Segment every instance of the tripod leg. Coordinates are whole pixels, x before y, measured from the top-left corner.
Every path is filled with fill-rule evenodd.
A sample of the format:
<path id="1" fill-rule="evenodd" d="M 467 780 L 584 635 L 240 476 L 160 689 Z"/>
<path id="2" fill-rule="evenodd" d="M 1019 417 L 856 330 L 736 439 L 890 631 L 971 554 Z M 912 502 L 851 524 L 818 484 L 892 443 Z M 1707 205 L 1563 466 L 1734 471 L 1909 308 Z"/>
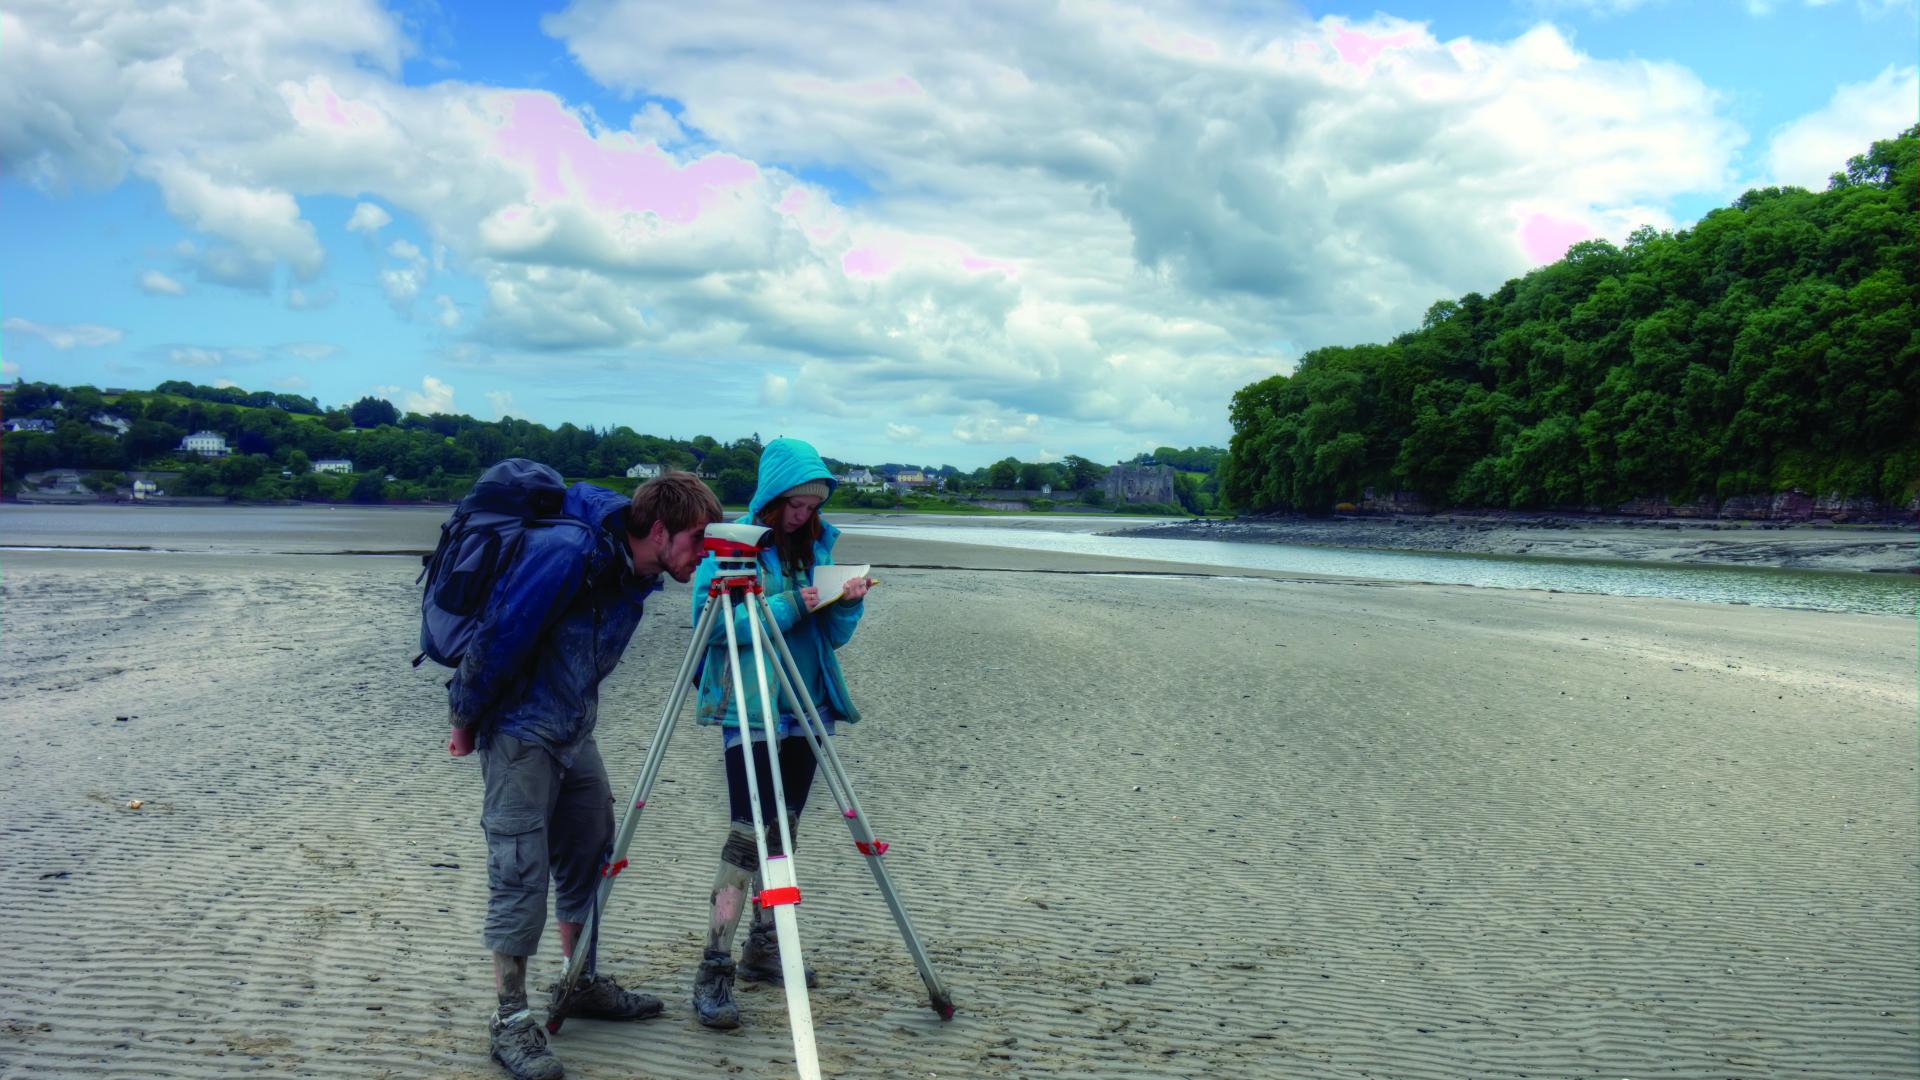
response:
<path id="1" fill-rule="evenodd" d="M 747 639 L 753 651 L 753 670 L 760 692 L 760 725 L 766 734 L 766 765 L 774 791 L 774 823 L 780 832 L 780 855 L 767 855 L 766 828 L 762 822 L 756 781 L 753 787 L 754 827 L 760 834 L 760 906 L 774 912 L 774 938 L 780 942 L 780 967 L 787 994 L 787 1022 L 793 1026 L 793 1058 L 803 1080 L 820 1079 L 820 1054 L 814 1045 L 814 1014 L 806 990 L 806 966 L 801 955 L 801 922 L 792 907 L 801 901 L 801 888 L 793 860 L 793 832 L 787 828 L 787 796 L 780 779 L 780 727 L 766 678 L 766 650 L 761 646 L 766 630 L 760 622 L 760 606 L 767 602 L 756 592 L 747 599 Z M 749 763 L 749 777 L 753 772 L 751 739 L 745 757 Z M 747 720 L 747 701 L 740 700 L 741 721 Z M 765 623 L 777 633 L 777 623 Z"/>
<path id="2" fill-rule="evenodd" d="M 770 640 L 779 662 L 776 667 L 783 692 L 799 706 L 804 733 L 828 781 L 828 786 L 852 834 L 856 848 L 861 853 L 895 921 L 910 956 L 928 990 L 930 1007 L 944 1020 L 951 1020 L 955 1010 L 951 997 L 933 967 L 883 864 L 887 845 L 878 839 L 859 804 L 819 712 L 804 686 L 801 675 L 763 597 L 756 597 L 766 614 Z"/>
<path id="3" fill-rule="evenodd" d="M 733 621 L 733 599 L 723 592 L 730 672 L 749 774 L 748 790 L 763 887 L 757 902 L 773 911 L 786 979 L 785 992 L 798 1072 L 803 1080 L 819 1080 L 820 1074 L 794 907 L 800 897 L 785 822 L 784 796 L 774 761 L 778 750 L 777 727 L 767 681 L 761 638 L 761 623 L 752 598 L 746 600 L 749 643 L 762 705 L 762 725 L 766 738 L 770 774 L 775 791 L 784 853 L 777 857 L 769 856 L 757 776 L 752 768 L 752 730 L 748 714 L 739 647 Z"/>
<path id="4" fill-rule="evenodd" d="M 602 918 L 616 876 L 626 867 L 628 850 L 686 698 L 693 688 L 692 674 L 706 646 L 706 638 L 716 617 L 714 604 L 703 609 L 663 710 L 662 719 L 623 817 L 596 893 L 593 908 L 556 989 L 546 1026 L 549 1033 L 557 1033 L 565 1019 L 567 1002 L 594 957 Z"/>

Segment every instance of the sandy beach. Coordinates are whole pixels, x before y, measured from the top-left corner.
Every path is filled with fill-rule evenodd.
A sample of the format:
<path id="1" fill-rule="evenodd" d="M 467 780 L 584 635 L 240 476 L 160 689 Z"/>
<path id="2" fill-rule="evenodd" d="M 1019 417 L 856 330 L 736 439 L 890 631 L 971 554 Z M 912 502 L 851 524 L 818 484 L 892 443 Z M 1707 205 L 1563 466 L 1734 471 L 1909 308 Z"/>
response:
<path id="1" fill-rule="evenodd" d="M 1912 1077 L 1920 1068 L 1920 889 L 1914 624 L 1904 619 L 1654 600 L 1299 577 L 859 536 L 840 555 L 889 566 L 843 662 L 865 717 L 838 745 L 959 1015 L 939 1022 L 822 787 L 800 828 L 801 932 L 823 983 L 813 996 L 823 1067 L 835 1077 Z M 411 667 L 417 623 L 414 558 L 9 551 L 0 563 L 0 694 L 10 725 L 0 858 L 0 1076 L 502 1076 L 485 1054 L 492 979 L 479 934 L 486 880 L 478 765 L 445 755 L 443 671 Z M 744 1029 L 720 1034 L 697 1025 L 687 1002 L 725 810 L 716 736 L 688 719 L 673 742 L 601 940 L 603 968 L 668 1001 L 668 1015 L 636 1026 L 573 1021 L 554 1042 L 572 1077 L 793 1076 L 780 991 L 743 989 Z M 689 632 L 686 587 L 672 585 L 656 601 L 604 696 L 598 739 L 620 797 L 636 777 Z M 542 985 L 559 960 L 552 934 L 533 963 Z"/>

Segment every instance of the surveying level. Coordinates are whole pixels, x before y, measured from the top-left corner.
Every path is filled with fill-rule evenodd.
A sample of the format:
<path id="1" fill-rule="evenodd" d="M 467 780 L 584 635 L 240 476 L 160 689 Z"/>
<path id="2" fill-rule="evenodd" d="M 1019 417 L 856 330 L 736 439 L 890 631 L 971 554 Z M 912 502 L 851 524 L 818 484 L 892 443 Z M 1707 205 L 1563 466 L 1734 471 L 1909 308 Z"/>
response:
<path id="1" fill-rule="evenodd" d="M 955 1015 L 952 999 L 934 971 L 882 861 L 889 846 L 878 838 L 858 802 L 820 714 L 768 606 L 761 581 L 759 556 L 770 540 L 770 529 L 755 525 L 712 524 L 705 531 L 704 551 L 718 562 L 702 609 L 602 875 L 591 913 L 556 991 L 546 1030 L 557 1034 L 566 1016 L 569 1000 L 590 960 L 614 880 L 628 865 L 627 853 L 685 700 L 697 687 L 698 670 L 716 619 L 724 620 L 728 670 L 748 767 L 748 789 L 762 888 L 753 901 L 773 915 L 798 1071 L 803 1080 L 820 1078 L 796 910 L 801 897 L 780 769 L 772 764 L 778 744 L 777 715 L 768 680 L 768 654 L 783 698 L 798 707 L 800 728 L 816 758 L 838 808 L 895 921 L 907 949 L 927 989 L 930 1007 L 945 1021 Z M 769 855 L 758 781 L 751 765 L 753 721 L 748 713 L 739 637 L 735 627 L 735 605 L 745 610 L 748 645 L 761 705 L 759 723 L 766 737 L 781 855 Z"/>

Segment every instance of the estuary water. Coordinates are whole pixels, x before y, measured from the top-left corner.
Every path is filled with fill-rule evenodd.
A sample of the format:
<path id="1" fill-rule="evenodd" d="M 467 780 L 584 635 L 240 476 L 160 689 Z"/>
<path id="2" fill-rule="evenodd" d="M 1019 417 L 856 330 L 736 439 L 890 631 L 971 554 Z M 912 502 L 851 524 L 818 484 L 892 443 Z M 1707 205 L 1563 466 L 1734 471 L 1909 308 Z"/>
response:
<path id="1" fill-rule="evenodd" d="M 1614 560 L 1433 552 L 1097 535 L 1090 527 L 1120 527 L 1104 519 L 1058 519 L 1053 529 L 1036 519 L 1022 519 L 1019 527 L 964 523 L 925 523 L 903 520 L 845 522 L 845 531 L 915 539 L 1182 562 L 1206 566 L 1502 588 L 1552 590 L 1913 617 L 1920 602 L 1920 576 Z"/>
<path id="2" fill-rule="evenodd" d="M 896 538 L 1169 561 L 1212 567 L 1518 589 L 1535 589 L 1914 617 L 1920 604 L 1920 576 L 1655 562 L 1352 548 L 1100 535 L 1100 531 L 1139 523 L 1139 519 L 1032 515 L 1000 518 L 945 518 L 932 516 L 830 515 L 847 532 Z M 170 551 L 200 554 L 401 554 L 432 549 L 447 507 L 296 507 L 58 506 L 0 505 L 0 571 L 7 551 L 33 548 Z"/>

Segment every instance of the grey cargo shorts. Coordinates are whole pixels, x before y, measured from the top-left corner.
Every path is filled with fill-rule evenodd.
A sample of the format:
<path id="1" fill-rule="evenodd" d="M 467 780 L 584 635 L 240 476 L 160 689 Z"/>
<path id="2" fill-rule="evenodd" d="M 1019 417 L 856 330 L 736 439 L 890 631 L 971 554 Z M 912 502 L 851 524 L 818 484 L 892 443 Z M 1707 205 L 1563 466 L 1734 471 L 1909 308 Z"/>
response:
<path id="1" fill-rule="evenodd" d="M 572 768 L 566 768 L 540 744 L 494 733 L 480 755 L 485 791 L 481 823 L 487 839 L 489 899 L 483 938 L 488 950 L 512 956 L 533 956 L 545 924 L 549 873 L 555 882 L 558 920 L 583 923 L 590 913 L 601 868 L 610 847 L 614 828 L 609 781 L 596 744 L 590 736 L 574 748 Z"/>

